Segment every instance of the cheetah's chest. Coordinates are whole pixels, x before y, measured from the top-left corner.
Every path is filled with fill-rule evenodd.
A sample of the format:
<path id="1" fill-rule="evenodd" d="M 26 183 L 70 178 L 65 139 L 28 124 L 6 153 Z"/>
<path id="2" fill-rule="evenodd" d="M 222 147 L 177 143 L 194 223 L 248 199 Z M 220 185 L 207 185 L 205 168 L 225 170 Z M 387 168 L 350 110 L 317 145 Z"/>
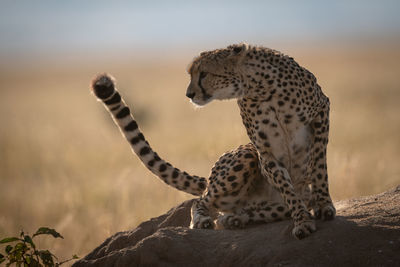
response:
<path id="1" fill-rule="evenodd" d="M 242 111 L 242 118 L 247 130 L 248 135 L 260 154 L 271 155 L 283 167 L 288 171 L 290 176 L 294 179 L 301 176 L 302 178 L 306 174 L 307 168 L 310 158 L 310 146 L 312 142 L 312 134 L 310 126 L 297 120 L 294 114 L 272 112 L 269 106 L 260 105 L 261 114 L 254 114 Z M 288 114 L 292 118 L 290 123 L 285 123 Z"/>

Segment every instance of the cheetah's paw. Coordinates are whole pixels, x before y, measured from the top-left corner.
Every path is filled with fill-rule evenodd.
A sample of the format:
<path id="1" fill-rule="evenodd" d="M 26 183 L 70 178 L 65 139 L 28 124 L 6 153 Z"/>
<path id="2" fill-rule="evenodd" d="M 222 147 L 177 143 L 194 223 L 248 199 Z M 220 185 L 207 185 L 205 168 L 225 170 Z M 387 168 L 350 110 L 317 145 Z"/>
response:
<path id="1" fill-rule="evenodd" d="M 328 220 L 332 220 L 334 219 L 336 214 L 336 210 L 332 203 L 322 208 L 321 212 L 322 214 L 322 220 L 326 221 Z"/>
<path id="2" fill-rule="evenodd" d="M 332 203 L 322 208 L 314 208 L 314 215 L 316 219 L 321 219 L 325 221 L 334 219 L 336 215 L 336 210 Z"/>
<path id="3" fill-rule="evenodd" d="M 308 236 L 312 233 L 316 231 L 316 227 L 315 222 L 314 220 L 306 220 L 308 221 L 304 221 L 294 226 L 292 233 L 297 239 L 302 239 Z"/>
<path id="4" fill-rule="evenodd" d="M 198 217 L 194 219 L 192 219 L 190 226 L 191 229 L 214 229 L 215 226 L 213 221 L 211 217 L 207 216 L 202 216 L 204 217 Z"/>
<path id="5" fill-rule="evenodd" d="M 229 229 L 233 230 L 236 229 L 240 229 L 244 228 L 245 224 L 245 223 L 240 216 L 234 215 L 228 214 L 230 215 L 223 215 L 218 218 L 217 223 L 217 228 L 220 229 Z"/>

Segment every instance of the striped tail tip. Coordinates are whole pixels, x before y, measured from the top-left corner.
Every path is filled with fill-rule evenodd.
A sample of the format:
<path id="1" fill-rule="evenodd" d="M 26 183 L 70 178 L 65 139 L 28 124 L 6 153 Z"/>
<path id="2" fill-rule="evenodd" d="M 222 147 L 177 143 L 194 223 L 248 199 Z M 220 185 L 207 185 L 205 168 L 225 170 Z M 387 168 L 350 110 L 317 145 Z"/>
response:
<path id="1" fill-rule="evenodd" d="M 114 93 L 115 89 L 115 81 L 114 79 L 111 75 L 104 73 L 98 75 L 93 79 L 91 84 L 91 88 L 96 96 L 101 99 L 106 99 L 110 97 Z"/>

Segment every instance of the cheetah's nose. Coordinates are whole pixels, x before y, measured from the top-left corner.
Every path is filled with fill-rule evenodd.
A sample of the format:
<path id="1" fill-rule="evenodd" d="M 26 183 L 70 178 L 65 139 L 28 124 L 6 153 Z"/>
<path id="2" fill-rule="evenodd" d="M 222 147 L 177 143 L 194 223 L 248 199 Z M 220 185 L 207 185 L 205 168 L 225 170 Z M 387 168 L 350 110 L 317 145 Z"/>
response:
<path id="1" fill-rule="evenodd" d="M 196 93 L 195 92 L 189 93 L 191 92 L 187 92 L 186 95 L 188 98 L 193 99 Z"/>

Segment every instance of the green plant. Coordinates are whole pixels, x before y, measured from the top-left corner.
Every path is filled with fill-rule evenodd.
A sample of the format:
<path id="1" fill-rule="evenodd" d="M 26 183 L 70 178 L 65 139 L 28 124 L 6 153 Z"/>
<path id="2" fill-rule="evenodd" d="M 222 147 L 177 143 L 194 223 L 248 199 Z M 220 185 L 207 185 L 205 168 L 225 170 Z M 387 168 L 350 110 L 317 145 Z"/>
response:
<path id="1" fill-rule="evenodd" d="M 38 250 L 33 240 L 36 236 L 43 235 L 50 235 L 56 238 L 64 238 L 56 230 L 49 228 L 45 227 L 41 227 L 31 236 L 21 231 L 20 237 L 10 237 L 0 240 L 0 244 L 7 244 L 5 248 L 6 255 L 0 254 L 0 263 L 7 261 L 6 264 L 7 267 L 13 264 L 17 266 L 30 266 L 37 267 L 43 266 L 48 267 L 55 266 L 59 266 L 65 263 L 74 259 L 78 259 L 77 255 L 73 255 L 71 259 L 66 260 L 59 262 L 57 257 L 48 250 Z M 15 243 L 13 245 L 8 243 Z"/>

